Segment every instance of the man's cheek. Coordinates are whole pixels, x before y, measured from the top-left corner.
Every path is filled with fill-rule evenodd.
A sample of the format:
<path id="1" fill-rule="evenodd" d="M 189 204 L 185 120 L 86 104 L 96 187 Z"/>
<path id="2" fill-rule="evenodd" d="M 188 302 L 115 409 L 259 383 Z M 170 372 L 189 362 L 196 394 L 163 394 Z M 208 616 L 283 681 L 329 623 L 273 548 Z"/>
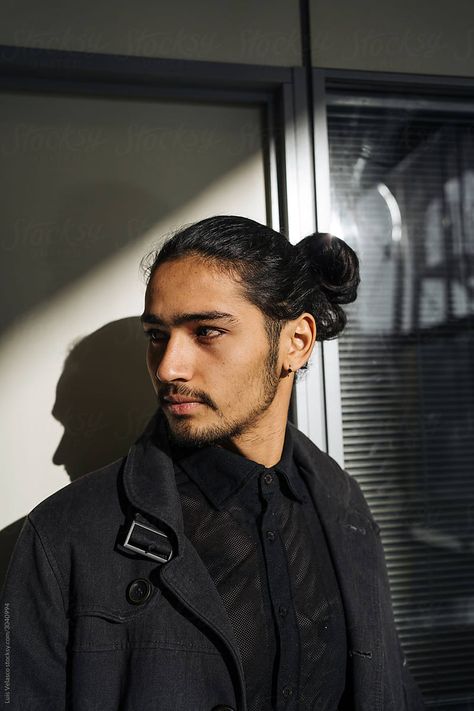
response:
<path id="1" fill-rule="evenodd" d="M 158 385 L 155 377 L 154 372 L 151 367 L 147 364 L 147 369 L 149 377 L 150 377 L 151 383 L 155 392 L 156 393 L 157 393 Z"/>

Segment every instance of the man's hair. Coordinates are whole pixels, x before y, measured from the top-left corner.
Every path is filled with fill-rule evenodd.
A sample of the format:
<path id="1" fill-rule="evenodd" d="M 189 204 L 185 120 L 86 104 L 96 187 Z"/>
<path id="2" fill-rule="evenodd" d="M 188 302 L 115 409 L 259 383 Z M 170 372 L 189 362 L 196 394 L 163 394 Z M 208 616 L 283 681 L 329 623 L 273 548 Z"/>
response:
<path id="1" fill-rule="evenodd" d="M 343 329 L 346 323 L 346 315 L 341 305 L 355 300 L 359 281 L 359 262 L 356 254 L 344 241 L 327 233 L 313 233 L 293 246 L 281 233 L 250 219 L 238 216 L 226 215 L 207 218 L 178 230 L 164 244 L 160 249 L 147 257 L 145 265 L 148 283 L 158 267 L 165 262 L 189 256 L 196 256 L 229 273 L 240 282 L 246 298 L 264 313 L 267 332 L 273 345 L 278 340 L 283 324 L 307 311 L 314 316 L 317 326 L 317 341 L 335 338 Z"/>

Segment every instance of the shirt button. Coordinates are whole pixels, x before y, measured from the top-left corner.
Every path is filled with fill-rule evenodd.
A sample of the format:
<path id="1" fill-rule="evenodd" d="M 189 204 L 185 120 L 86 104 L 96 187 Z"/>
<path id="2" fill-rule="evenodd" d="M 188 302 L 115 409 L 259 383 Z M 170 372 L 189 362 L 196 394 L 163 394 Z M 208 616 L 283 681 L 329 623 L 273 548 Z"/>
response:
<path id="1" fill-rule="evenodd" d="M 268 540 L 272 542 L 273 541 L 275 540 L 275 532 L 270 530 L 266 532 L 266 536 Z"/>
<path id="2" fill-rule="evenodd" d="M 288 610 L 287 608 L 283 606 L 279 606 L 278 612 L 281 617 L 286 617 L 287 613 L 288 615 Z"/>
<path id="3" fill-rule="evenodd" d="M 149 580 L 143 578 L 134 580 L 130 583 L 127 589 L 127 598 L 129 602 L 135 605 L 140 605 L 146 602 L 150 597 L 152 593 L 152 586 Z"/>
<path id="4" fill-rule="evenodd" d="M 293 689 L 289 686 L 285 686 L 282 690 L 282 692 L 283 696 L 287 698 L 291 696 L 293 692 Z"/>
<path id="5" fill-rule="evenodd" d="M 270 484 L 273 482 L 273 476 L 271 473 L 267 473 L 264 475 L 264 479 L 265 483 L 269 485 Z"/>

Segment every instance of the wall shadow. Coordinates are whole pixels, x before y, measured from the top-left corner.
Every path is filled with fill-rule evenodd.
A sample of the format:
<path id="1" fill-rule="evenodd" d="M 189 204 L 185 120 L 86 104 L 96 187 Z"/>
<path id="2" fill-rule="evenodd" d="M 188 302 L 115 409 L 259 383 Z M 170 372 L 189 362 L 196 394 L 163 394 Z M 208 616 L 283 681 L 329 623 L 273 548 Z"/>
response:
<path id="1" fill-rule="evenodd" d="M 146 342 L 138 317 L 128 317 L 108 324 L 77 342 L 68 354 L 58 383 L 52 414 L 64 426 L 64 432 L 52 459 L 55 465 L 63 466 L 72 481 L 123 456 L 144 429 L 157 407 L 156 399 L 145 365 Z M 21 518 L 0 531 L 0 586 L 3 582 L 12 551 L 25 519 Z"/>
<path id="2" fill-rule="evenodd" d="M 5 303 L 0 312 L 0 330 L 4 331 L 40 303 L 45 302 L 62 289 L 67 287 L 125 247 L 145 234 L 167 212 L 167 206 L 148 190 L 112 180 L 87 184 L 78 184 L 68 190 L 55 210 L 47 219 L 39 219 L 32 210 L 32 217 L 18 219 L 4 224 L 1 245 L 5 294 L 15 290 L 16 298 Z M 15 288 L 27 274 L 28 288 Z M 54 191 L 54 185 L 49 189 Z"/>

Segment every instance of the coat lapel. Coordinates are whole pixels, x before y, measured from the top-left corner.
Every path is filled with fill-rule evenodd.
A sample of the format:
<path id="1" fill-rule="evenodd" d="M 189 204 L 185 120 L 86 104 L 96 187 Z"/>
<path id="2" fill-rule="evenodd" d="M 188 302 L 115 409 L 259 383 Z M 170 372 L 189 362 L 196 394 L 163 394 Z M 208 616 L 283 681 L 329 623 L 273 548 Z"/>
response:
<path id="1" fill-rule="evenodd" d="M 354 507 L 353 495 L 354 490 L 346 473 L 342 472 L 335 462 L 325 455 L 309 440 L 294 429 L 295 456 L 321 521 L 334 566 L 340 589 L 345 612 L 348 637 L 349 667 L 352 677 L 352 697 L 355 711 L 381 711 L 383 702 L 382 676 L 383 670 L 383 642 L 379 633 L 382 628 L 380 590 L 378 577 L 381 562 L 379 558 L 380 542 L 372 520 Z"/>
<path id="2" fill-rule="evenodd" d="M 187 539 L 184 539 L 180 555 L 161 568 L 161 579 L 167 587 L 193 615 L 197 617 L 215 633 L 225 645 L 231 657 L 234 667 L 233 677 L 238 701 L 238 709 L 246 711 L 244 676 L 242 664 L 232 628 L 221 598 L 201 559 L 194 548 Z"/>

